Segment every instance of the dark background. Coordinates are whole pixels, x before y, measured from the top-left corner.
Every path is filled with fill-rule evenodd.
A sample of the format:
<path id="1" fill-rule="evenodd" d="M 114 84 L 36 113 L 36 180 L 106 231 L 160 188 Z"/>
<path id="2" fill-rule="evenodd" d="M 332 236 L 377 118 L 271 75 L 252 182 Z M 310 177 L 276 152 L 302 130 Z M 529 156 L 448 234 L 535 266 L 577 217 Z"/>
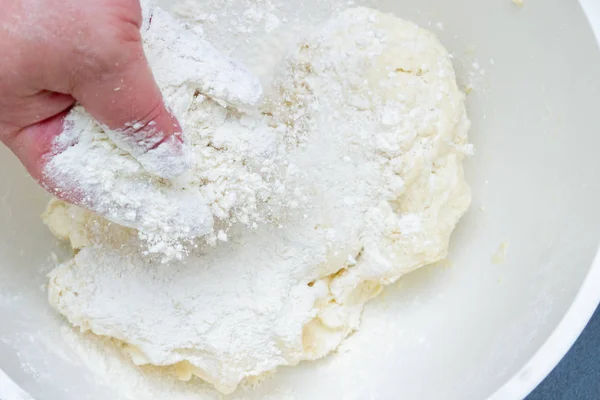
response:
<path id="1" fill-rule="evenodd" d="M 587 327 L 567 355 L 551 373 L 526 400 L 600 400 L 600 307 L 595 313 Z"/>

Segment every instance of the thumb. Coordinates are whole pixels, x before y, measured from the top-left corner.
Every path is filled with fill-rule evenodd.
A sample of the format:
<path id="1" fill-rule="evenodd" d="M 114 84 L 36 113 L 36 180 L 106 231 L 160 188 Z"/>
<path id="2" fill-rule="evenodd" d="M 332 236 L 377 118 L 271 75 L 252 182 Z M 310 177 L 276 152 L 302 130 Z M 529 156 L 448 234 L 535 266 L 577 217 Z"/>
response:
<path id="1" fill-rule="evenodd" d="M 127 57 L 129 61 L 114 66 L 105 72 L 79 82 L 73 90 L 73 97 L 98 121 L 106 127 L 107 134 L 119 147 L 137 159 L 148 172 L 164 178 L 173 178 L 183 173 L 187 166 L 180 126 L 176 119 L 166 108 L 160 91 L 149 68 L 141 45 L 133 51 L 134 56 Z"/>

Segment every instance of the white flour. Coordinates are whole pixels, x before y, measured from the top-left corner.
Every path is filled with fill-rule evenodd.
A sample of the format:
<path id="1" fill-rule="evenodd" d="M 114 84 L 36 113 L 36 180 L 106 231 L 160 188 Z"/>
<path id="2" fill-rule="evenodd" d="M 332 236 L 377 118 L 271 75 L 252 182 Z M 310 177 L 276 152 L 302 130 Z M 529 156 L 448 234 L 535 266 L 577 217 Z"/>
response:
<path id="1" fill-rule="evenodd" d="M 182 255 L 184 249 L 179 240 L 209 235 L 209 241 L 215 234 L 215 219 L 226 221 L 235 218 L 247 224 L 261 219 L 256 206 L 260 196 L 266 197 L 264 177 L 251 166 L 245 165 L 250 151 L 267 160 L 275 151 L 273 137 L 240 130 L 237 125 L 214 132 L 220 127 L 227 125 L 228 106 L 234 114 L 236 109 L 256 106 L 262 94 L 260 83 L 240 66 L 225 58 L 210 44 L 182 26 L 161 9 L 146 10 L 143 32 L 146 53 L 167 103 L 182 125 L 188 144 L 188 163 L 192 171 L 186 174 L 180 165 L 163 162 L 164 145 L 144 154 L 135 151 L 132 139 L 121 133 L 106 129 L 96 123 L 86 111 L 79 106 L 67 116 L 66 131 L 59 137 L 56 145 L 61 152 L 47 166 L 45 174 L 64 191 L 77 191 L 83 205 L 116 223 L 138 229 L 150 244 L 149 251 L 165 254 L 165 262 Z M 156 175 L 172 178 L 169 182 Z"/>
<path id="2" fill-rule="evenodd" d="M 224 242 L 218 246 L 197 242 L 186 259 L 166 265 L 142 252 L 137 232 L 118 226 L 81 209 L 58 202 L 52 202 L 44 218 L 58 237 L 70 240 L 79 253 L 50 274 L 49 301 L 77 327 L 116 340 L 136 364 L 162 366 L 186 381 L 196 375 L 228 394 L 241 383 L 282 366 L 317 359 L 333 351 L 358 326 L 364 304 L 405 273 L 445 258 L 451 233 L 470 203 L 470 193 L 462 172 L 462 159 L 473 150 L 467 143 L 468 122 L 463 95 L 457 87 L 449 55 L 433 35 L 405 21 L 367 9 L 353 9 L 340 14 L 302 41 L 273 76 L 260 111 L 240 115 L 207 98 L 175 95 L 177 89 L 165 88 L 166 98 L 186 99 L 188 142 L 205 163 L 196 163 L 187 182 L 202 183 L 198 193 L 208 199 L 206 213 L 232 223 L 218 223 L 209 237 Z M 266 21 L 265 13 L 255 13 L 253 18 Z M 236 193 L 229 203 L 221 204 L 229 193 Z"/>

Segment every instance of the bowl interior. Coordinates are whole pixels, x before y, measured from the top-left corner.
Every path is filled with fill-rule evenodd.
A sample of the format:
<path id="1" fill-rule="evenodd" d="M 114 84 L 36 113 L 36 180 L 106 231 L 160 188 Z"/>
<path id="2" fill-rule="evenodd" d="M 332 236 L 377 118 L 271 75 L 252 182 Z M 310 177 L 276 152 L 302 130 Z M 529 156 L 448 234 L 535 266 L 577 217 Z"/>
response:
<path id="1" fill-rule="evenodd" d="M 508 1 L 457 0 L 450 2 L 435 0 L 383 0 L 364 3 L 432 28 L 455 57 L 460 84 L 473 89 L 468 98 L 476 156 L 468 161 L 467 174 L 475 195 L 473 206 L 456 231 L 448 262 L 422 269 L 401 280 L 366 308 L 361 331 L 351 337 L 338 353 L 322 361 L 284 369 L 254 390 L 232 396 L 251 399 L 272 398 L 339 398 L 341 390 L 347 398 L 481 399 L 489 396 L 509 380 L 532 357 L 560 322 L 581 286 L 596 253 L 600 231 L 600 158 L 595 154 L 600 146 L 600 112 L 600 51 L 578 3 L 558 0 L 528 1 L 521 8 Z M 63 320 L 48 306 L 44 287 L 48 270 L 65 253 L 38 219 L 48 199 L 4 147 L 0 156 L 0 224 L 0 369 L 38 400 L 117 398 L 110 387 L 117 378 L 100 355 L 86 357 L 69 343 L 73 339 Z M 231 45 L 231 34 L 221 21 L 205 24 L 215 43 L 238 58 L 264 57 L 264 71 L 254 71 L 261 75 L 283 55 L 285 39 L 291 43 L 301 29 L 293 23 L 283 24 L 272 34 L 281 37 L 277 41 L 263 33 L 250 34 L 245 45 Z M 303 0 L 274 3 L 273 13 L 295 20 L 320 21 L 342 3 L 336 1 Z M 186 398 L 211 398 L 215 394 L 200 385 L 193 387 L 179 388 L 159 386 L 152 389 L 196 394 Z M 205 1 L 205 8 L 234 5 L 232 13 L 247 11 L 255 2 L 249 0 Z"/>

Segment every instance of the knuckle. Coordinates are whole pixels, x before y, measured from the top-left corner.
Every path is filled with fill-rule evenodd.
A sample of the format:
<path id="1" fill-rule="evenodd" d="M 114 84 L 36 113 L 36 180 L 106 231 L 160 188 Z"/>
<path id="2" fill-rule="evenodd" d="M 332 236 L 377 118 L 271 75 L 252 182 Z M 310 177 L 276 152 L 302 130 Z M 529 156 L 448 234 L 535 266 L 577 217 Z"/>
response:
<path id="1" fill-rule="evenodd" d="M 148 151 L 154 149 L 159 145 L 169 136 L 168 132 L 163 131 L 159 122 L 162 120 L 165 110 L 162 101 L 156 101 L 147 112 L 142 114 L 133 122 L 127 125 L 124 133 L 135 140 L 137 146 L 144 151 Z"/>
<path id="2" fill-rule="evenodd" d="M 141 124 L 146 128 L 153 125 L 160 116 L 162 115 L 164 108 L 162 101 L 158 100 L 152 103 L 148 111 L 144 112 L 141 116 L 137 121 L 137 123 Z"/>

